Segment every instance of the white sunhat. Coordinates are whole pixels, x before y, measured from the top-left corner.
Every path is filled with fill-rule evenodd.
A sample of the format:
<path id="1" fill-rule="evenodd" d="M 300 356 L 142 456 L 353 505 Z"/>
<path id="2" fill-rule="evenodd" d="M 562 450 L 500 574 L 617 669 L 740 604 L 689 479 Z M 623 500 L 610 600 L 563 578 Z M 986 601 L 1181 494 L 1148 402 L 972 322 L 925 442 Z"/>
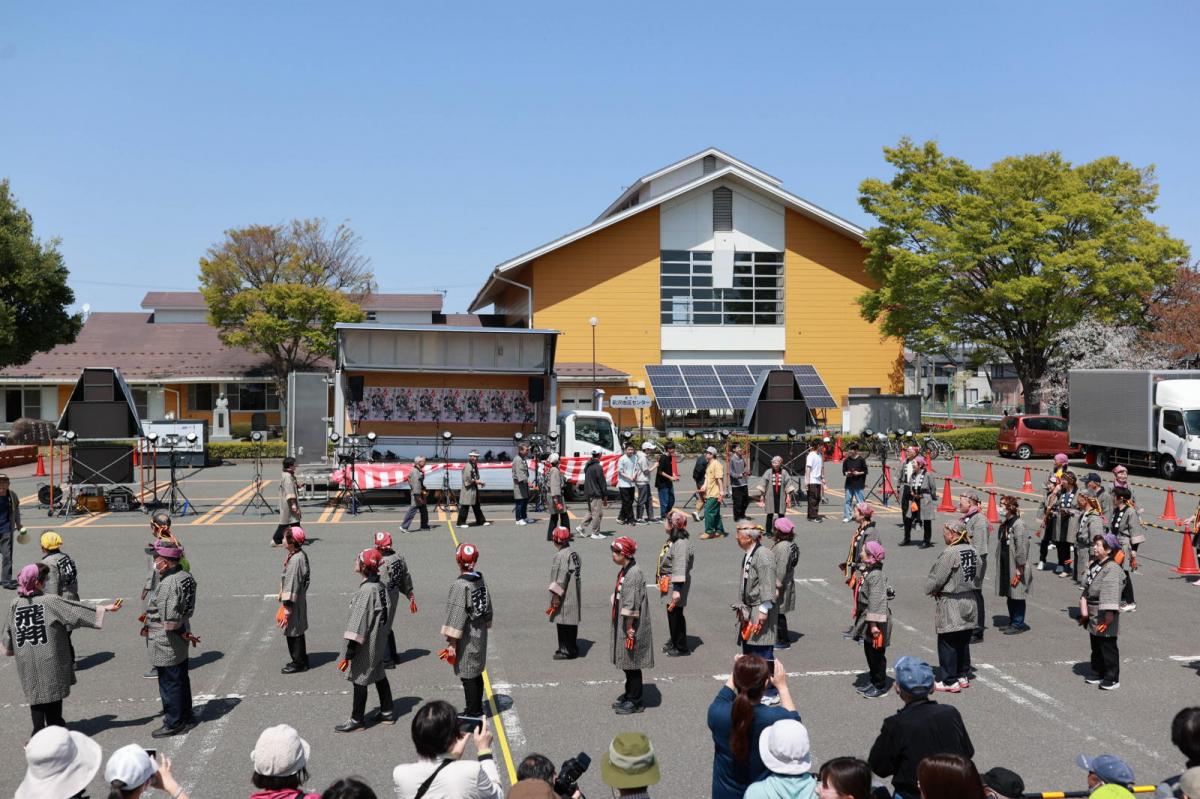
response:
<path id="1" fill-rule="evenodd" d="M 652 450 L 656 448 L 655 443 L 647 441 L 642 444 L 642 450 Z"/>
<path id="2" fill-rule="evenodd" d="M 130 744 L 115 751 L 110 757 L 105 768 L 105 781 L 111 784 L 114 780 L 118 780 L 129 790 L 143 785 L 158 771 L 158 767 L 144 748 L 136 744 Z"/>
<path id="3" fill-rule="evenodd" d="M 790 719 L 784 719 L 774 723 L 764 731 L 759 740 L 760 756 L 764 764 L 771 772 L 786 775 L 797 775 L 811 772 L 811 759 L 809 733 L 801 722 Z"/>
<path id="4" fill-rule="evenodd" d="M 24 778 L 16 790 L 13 799 L 44 799 L 48 797 L 70 797 L 85 789 L 99 769 L 102 759 L 102 751 L 100 745 L 84 734 L 56 726 L 51 726 L 42 729 L 30 739 L 25 748 L 27 768 Z"/>
<path id="5" fill-rule="evenodd" d="M 284 777 L 293 775 L 306 768 L 311 749 L 309 743 L 299 736 L 298 731 L 286 723 L 267 728 L 261 733 L 251 754 L 255 772 L 264 776 Z"/>

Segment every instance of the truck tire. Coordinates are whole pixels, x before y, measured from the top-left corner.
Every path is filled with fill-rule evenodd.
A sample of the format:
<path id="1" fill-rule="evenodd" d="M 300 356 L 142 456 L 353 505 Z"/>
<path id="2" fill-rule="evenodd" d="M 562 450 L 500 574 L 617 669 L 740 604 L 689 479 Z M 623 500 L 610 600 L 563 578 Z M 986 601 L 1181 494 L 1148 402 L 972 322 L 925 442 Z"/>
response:
<path id="1" fill-rule="evenodd" d="M 1177 477 L 1178 471 L 1177 463 L 1173 457 L 1169 455 L 1163 455 L 1159 463 L 1159 472 L 1162 478 L 1169 480 L 1173 480 Z"/>
<path id="2" fill-rule="evenodd" d="M 1029 444 L 1025 443 L 1020 445 L 1015 452 L 1016 457 L 1021 460 L 1029 460 L 1033 453 L 1033 449 Z"/>
<path id="3" fill-rule="evenodd" d="M 1095 451 L 1095 466 L 1102 471 L 1110 471 L 1113 465 L 1113 460 L 1110 453 L 1107 449 L 1101 448 Z"/>

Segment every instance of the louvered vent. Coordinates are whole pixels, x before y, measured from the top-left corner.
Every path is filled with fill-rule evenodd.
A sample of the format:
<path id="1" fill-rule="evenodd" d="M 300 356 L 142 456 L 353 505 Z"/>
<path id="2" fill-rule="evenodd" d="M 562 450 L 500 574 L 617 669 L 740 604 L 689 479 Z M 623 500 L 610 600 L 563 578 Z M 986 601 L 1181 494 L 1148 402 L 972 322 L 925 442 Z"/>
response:
<path id="1" fill-rule="evenodd" d="M 703 174 L 708 174 L 716 170 L 716 157 L 713 155 L 708 155 L 703 158 L 702 167 Z"/>
<path id="2" fill-rule="evenodd" d="M 713 232 L 729 232 L 733 230 L 732 191 L 726 187 L 721 187 L 713 190 Z"/>

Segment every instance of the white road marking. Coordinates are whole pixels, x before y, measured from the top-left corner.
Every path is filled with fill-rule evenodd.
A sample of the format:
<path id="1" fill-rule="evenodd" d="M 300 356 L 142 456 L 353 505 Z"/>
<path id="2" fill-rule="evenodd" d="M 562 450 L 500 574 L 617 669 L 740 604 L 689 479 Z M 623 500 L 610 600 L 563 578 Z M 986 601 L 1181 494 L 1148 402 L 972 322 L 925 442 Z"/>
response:
<path id="1" fill-rule="evenodd" d="M 498 714 L 504 727 L 504 731 L 508 739 L 510 749 L 527 746 L 527 740 L 523 732 L 518 714 L 515 709 L 515 698 L 512 705 L 502 712 L 496 708 Z M 501 693 L 507 693 L 511 698 L 511 692 L 515 686 L 507 683 L 492 683 L 493 697 Z"/>

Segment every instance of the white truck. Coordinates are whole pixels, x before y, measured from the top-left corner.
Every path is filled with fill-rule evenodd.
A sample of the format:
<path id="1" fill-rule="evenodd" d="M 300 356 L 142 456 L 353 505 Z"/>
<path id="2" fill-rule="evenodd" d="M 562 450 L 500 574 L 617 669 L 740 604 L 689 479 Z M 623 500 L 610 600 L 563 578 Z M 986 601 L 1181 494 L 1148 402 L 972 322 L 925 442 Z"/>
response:
<path id="1" fill-rule="evenodd" d="M 1095 370 L 1071 370 L 1069 374 L 1069 441 L 1080 446 L 1097 468 L 1108 469 L 1117 464 L 1154 470 L 1167 479 L 1173 479 L 1183 472 L 1200 473 L 1200 371 L 1099 369 Z"/>

